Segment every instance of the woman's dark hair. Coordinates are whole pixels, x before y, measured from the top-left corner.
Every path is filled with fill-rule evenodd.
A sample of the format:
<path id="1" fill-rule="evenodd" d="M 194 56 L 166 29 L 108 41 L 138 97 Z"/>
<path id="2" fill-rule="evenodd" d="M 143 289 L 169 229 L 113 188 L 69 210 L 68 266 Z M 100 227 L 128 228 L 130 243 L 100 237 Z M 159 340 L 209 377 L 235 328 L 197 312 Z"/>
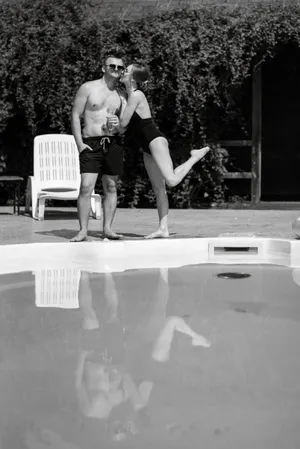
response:
<path id="1" fill-rule="evenodd" d="M 138 64 L 133 64 L 133 66 L 132 79 L 138 83 L 138 84 L 141 83 L 141 84 L 147 82 L 150 74 L 147 66 L 145 66 Z"/>

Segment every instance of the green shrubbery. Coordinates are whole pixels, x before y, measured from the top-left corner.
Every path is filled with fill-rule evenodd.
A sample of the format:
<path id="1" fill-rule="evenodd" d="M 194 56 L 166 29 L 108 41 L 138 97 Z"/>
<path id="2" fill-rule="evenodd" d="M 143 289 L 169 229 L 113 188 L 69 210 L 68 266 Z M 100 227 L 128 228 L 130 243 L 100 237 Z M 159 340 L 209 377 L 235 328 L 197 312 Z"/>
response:
<path id="1" fill-rule="evenodd" d="M 59 132 L 70 133 L 70 112 L 75 92 L 83 82 L 100 77 L 104 55 L 110 51 L 123 51 L 128 63 L 141 60 L 149 64 L 152 75 L 148 88 L 148 95 L 156 121 L 169 138 L 172 157 L 176 166 L 186 158 L 190 149 L 208 143 L 213 144 L 222 138 L 251 138 L 251 122 L 243 107 L 243 98 L 247 81 L 251 75 L 253 63 L 275 53 L 278 46 L 291 41 L 299 47 L 300 9 L 297 5 L 256 5 L 245 8 L 205 8 L 195 11 L 187 9 L 149 17 L 145 20 L 126 22 L 100 19 L 91 15 L 83 0 L 19 0 L 15 5 L 6 3 L 0 4 L 0 49 L 1 53 L 0 76 L 1 84 L 0 107 L 0 170 L 5 155 L 7 168 L 25 176 L 32 174 L 32 142 L 36 134 Z M 224 191 L 222 177 L 227 156 L 225 151 L 214 145 L 211 154 L 193 170 L 182 184 L 170 191 L 171 203 L 177 207 L 198 207 L 205 197 L 208 202 L 222 199 Z M 127 141 L 126 170 L 120 186 L 120 205 L 138 206 L 153 202 L 153 196 L 143 165 L 141 153 L 131 150 L 131 144 Z"/>

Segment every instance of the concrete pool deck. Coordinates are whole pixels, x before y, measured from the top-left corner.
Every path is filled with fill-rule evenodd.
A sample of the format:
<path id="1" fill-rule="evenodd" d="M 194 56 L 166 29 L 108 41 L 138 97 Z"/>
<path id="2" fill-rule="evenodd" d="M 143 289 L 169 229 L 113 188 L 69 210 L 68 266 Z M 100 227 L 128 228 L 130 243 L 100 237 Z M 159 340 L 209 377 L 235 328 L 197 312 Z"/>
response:
<path id="1" fill-rule="evenodd" d="M 199 210 L 183 209 L 171 209 L 169 215 L 169 226 L 171 238 L 216 237 L 223 233 L 252 233 L 259 237 L 269 237 L 289 239 L 293 239 L 292 223 L 300 214 L 300 210 L 238 210 L 204 209 Z M 67 242 L 75 235 L 79 228 L 76 208 L 45 208 L 45 221 L 37 221 L 24 214 L 23 207 L 19 216 L 12 214 L 12 207 L 0 207 L 0 245 L 31 243 L 50 243 Z M 115 218 L 113 230 L 123 234 L 126 239 L 142 239 L 146 235 L 156 230 L 158 222 L 156 209 L 118 209 Z M 102 220 L 96 220 L 91 217 L 89 225 L 91 241 L 101 241 Z"/>

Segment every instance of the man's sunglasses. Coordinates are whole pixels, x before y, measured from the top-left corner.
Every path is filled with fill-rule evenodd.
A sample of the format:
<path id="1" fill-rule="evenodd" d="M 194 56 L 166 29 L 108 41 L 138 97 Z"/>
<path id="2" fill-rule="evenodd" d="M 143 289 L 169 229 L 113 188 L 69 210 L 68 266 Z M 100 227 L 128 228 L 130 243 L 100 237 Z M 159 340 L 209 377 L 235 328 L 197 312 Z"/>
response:
<path id="1" fill-rule="evenodd" d="M 105 66 L 112 70 L 120 71 L 121 72 L 125 70 L 124 66 L 121 66 L 113 64 L 109 64 Z"/>

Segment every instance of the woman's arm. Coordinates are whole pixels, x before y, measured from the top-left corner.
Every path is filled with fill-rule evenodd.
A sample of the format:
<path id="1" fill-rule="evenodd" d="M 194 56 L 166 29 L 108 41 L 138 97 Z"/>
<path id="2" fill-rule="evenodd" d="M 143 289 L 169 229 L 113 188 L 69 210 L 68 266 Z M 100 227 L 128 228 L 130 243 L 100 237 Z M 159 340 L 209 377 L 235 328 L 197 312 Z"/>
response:
<path id="1" fill-rule="evenodd" d="M 140 92 L 133 92 L 129 94 L 128 101 L 125 109 L 120 121 L 120 126 L 125 129 L 128 125 L 133 114 L 137 108 L 141 100 L 141 96 Z"/>
<path id="2" fill-rule="evenodd" d="M 128 373 L 123 374 L 123 388 L 125 392 L 127 397 L 129 398 L 134 410 L 139 410 L 143 408 L 147 405 L 146 398 L 143 397 L 142 390 L 140 391 L 137 387 Z M 151 389 L 150 390 L 148 400 L 149 400 Z"/>
<path id="3" fill-rule="evenodd" d="M 126 92 L 123 91 L 119 92 L 119 93 L 121 100 L 121 106 L 118 114 L 117 115 L 119 119 L 119 125 L 115 127 L 115 129 L 120 136 L 126 132 L 126 128 L 125 127 L 121 127 L 120 123 L 122 116 L 123 118 L 124 113 L 127 103 L 127 96 Z"/>

